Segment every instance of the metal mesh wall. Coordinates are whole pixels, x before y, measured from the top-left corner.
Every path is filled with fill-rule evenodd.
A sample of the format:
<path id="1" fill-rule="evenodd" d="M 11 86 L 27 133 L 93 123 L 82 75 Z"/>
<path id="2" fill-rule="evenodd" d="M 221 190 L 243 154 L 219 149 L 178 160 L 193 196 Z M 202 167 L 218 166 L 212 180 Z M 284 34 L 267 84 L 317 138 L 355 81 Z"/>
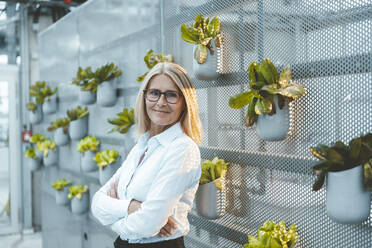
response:
<path id="1" fill-rule="evenodd" d="M 174 54 L 176 62 L 184 66 L 192 76 L 192 45 L 184 42 L 180 37 L 180 25 L 184 23 L 191 24 L 195 16 L 200 13 L 210 17 L 218 16 L 221 22 L 224 41 L 222 64 L 222 74 L 215 82 L 193 81 L 196 86 L 204 130 L 203 145 L 201 149 L 203 160 L 218 156 L 230 162 L 227 186 L 227 214 L 216 221 L 207 220 L 194 213 L 189 217 L 193 227 L 186 239 L 187 247 L 241 247 L 247 240 L 247 234 L 256 235 L 259 227 L 267 220 L 279 221 L 283 219 L 288 223 L 295 223 L 299 230 L 299 241 L 297 247 L 372 247 L 372 229 L 371 218 L 359 225 L 344 225 L 335 223 L 327 217 L 325 206 L 325 191 L 311 192 L 313 178 L 311 168 L 315 161 L 307 148 L 322 143 L 328 144 L 337 140 L 347 142 L 352 138 L 371 131 L 372 83 L 371 73 L 372 63 L 372 5 L 370 1 L 344 1 L 340 0 L 326 1 L 275 0 L 259 1 L 220 0 L 214 1 L 177 1 L 165 0 L 163 4 L 164 41 L 163 46 L 165 52 Z M 279 69 L 291 64 L 293 71 L 293 79 L 307 88 L 307 95 L 290 104 L 291 116 L 290 134 L 285 141 L 265 142 L 258 137 L 254 127 L 248 128 L 243 125 L 245 110 L 233 110 L 228 105 L 229 97 L 247 89 L 249 79 L 246 70 L 250 63 L 269 57 Z"/>

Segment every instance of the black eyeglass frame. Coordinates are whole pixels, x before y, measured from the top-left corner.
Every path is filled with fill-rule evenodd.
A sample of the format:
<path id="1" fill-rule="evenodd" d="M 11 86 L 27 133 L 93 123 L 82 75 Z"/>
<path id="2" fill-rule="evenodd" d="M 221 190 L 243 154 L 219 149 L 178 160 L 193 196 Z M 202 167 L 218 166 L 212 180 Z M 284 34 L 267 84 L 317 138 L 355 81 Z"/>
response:
<path id="1" fill-rule="evenodd" d="M 180 98 L 183 97 L 183 94 L 177 91 L 169 91 L 161 92 L 160 90 L 154 89 L 147 89 L 143 90 L 144 95 L 145 99 L 146 99 L 151 102 L 158 102 L 161 97 L 161 95 L 164 95 L 165 99 L 168 104 L 176 104 L 178 103 Z M 145 96 L 147 96 L 147 92 L 150 90 L 155 90 L 159 92 L 159 96 L 157 100 L 153 101 L 154 100 L 150 100 Z M 172 103 L 168 102 L 168 100 L 166 94 L 170 92 L 172 93 L 176 93 L 179 97 L 177 101 L 178 102 Z"/>

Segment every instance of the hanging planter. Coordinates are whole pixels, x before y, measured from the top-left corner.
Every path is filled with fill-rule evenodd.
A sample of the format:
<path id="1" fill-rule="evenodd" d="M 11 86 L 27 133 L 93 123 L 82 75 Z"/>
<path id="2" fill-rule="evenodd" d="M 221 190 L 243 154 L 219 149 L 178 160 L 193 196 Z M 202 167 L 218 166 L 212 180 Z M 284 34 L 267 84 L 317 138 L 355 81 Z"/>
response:
<path id="1" fill-rule="evenodd" d="M 96 101 L 97 82 L 94 80 L 94 74 L 91 70 L 91 67 L 86 67 L 88 68 L 82 69 L 80 66 L 79 68 L 76 76 L 71 83 L 80 87 L 79 94 L 79 102 L 85 105 L 94 104 Z"/>
<path id="2" fill-rule="evenodd" d="M 40 162 L 37 157 L 35 151 L 36 150 L 32 147 L 30 147 L 26 150 L 25 157 L 28 159 L 26 160 L 30 171 L 34 171 L 38 169 L 40 166 Z"/>
<path id="3" fill-rule="evenodd" d="M 77 146 L 77 151 L 81 153 L 81 167 L 82 171 L 86 172 L 90 172 L 95 171 L 98 169 L 94 160 L 95 156 L 98 151 L 98 147 L 100 143 L 95 137 L 88 136 L 81 140 L 80 140 Z"/>
<path id="4" fill-rule="evenodd" d="M 29 113 L 29 119 L 31 124 L 37 124 L 41 123 L 42 119 L 43 119 L 43 115 L 41 110 L 41 106 L 36 104 L 32 102 L 31 102 L 27 104 L 27 108 L 30 112 Z"/>
<path id="5" fill-rule="evenodd" d="M 88 131 L 88 118 L 89 113 L 86 106 L 83 110 L 79 105 L 77 108 L 70 110 L 67 111 L 67 114 L 71 121 L 70 120 L 69 129 L 69 134 L 71 139 L 74 140 L 79 140 L 87 135 Z"/>
<path id="6" fill-rule="evenodd" d="M 96 101 L 96 92 L 86 91 L 80 90 L 79 93 L 79 102 L 82 104 L 87 105 L 94 104 Z"/>
<path id="7" fill-rule="evenodd" d="M 372 179 L 372 133 L 357 138 L 350 141 L 348 146 L 338 140 L 334 145 L 330 147 L 323 145 L 316 147 L 311 147 L 310 150 L 315 157 L 322 161 L 313 167 L 313 171 L 318 174 L 317 179 L 312 187 L 314 191 L 321 189 L 326 177 L 326 197 L 327 213 L 330 218 L 339 223 L 352 224 L 357 224 L 366 220 L 370 216 L 371 199 Z"/>
<path id="8" fill-rule="evenodd" d="M 50 131 L 55 131 L 54 136 L 54 140 L 56 144 L 56 145 L 61 146 L 68 144 L 69 139 L 68 132 L 68 127 L 70 123 L 70 119 L 68 118 L 60 118 L 62 119 L 58 119 L 54 122 L 51 122 L 51 124 L 48 128 L 47 130 Z"/>
<path id="9" fill-rule="evenodd" d="M 71 210 L 73 214 L 80 215 L 85 213 L 89 211 L 89 196 L 88 187 L 86 186 L 78 185 L 74 185 L 69 188 L 70 193 L 68 196 L 69 199 L 71 199 Z"/>
<path id="10" fill-rule="evenodd" d="M 148 69 L 150 70 L 157 64 L 163 62 L 174 62 L 173 56 L 171 54 L 167 55 L 166 55 L 163 53 L 158 54 L 151 49 L 149 50 L 148 50 L 145 57 L 144 56 L 144 61 Z M 136 78 L 138 79 L 135 79 L 139 82 L 142 82 L 148 73 L 149 72 L 147 72 L 142 75 Z"/>
<path id="11" fill-rule="evenodd" d="M 67 179 L 59 179 L 51 184 L 54 189 L 56 189 L 55 196 L 57 205 L 65 205 L 69 203 L 70 201 L 70 199 L 68 197 L 69 192 L 69 188 L 67 186 L 71 184 L 71 182 L 66 180 Z"/>
<path id="12" fill-rule="evenodd" d="M 118 69 L 119 68 L 112 63 L 111 64 L 107 64 L 97 69 L 94 74 L 94 82 L 98 85 L 97 94 L 97 102 L 100 106 L 105 107 L 110 107 L 115 105 L 117 100 L 117 95 L 116 91 L 117 85 L 117 78 L 122 75 L 122 71 Z"/>
<path id="13" fill-rule="evenodd" d="M 44 166 L 49 166 L 54 165 L 58 163 L 58 155 L 56 147 L 56 145 L 53 141 L 49 140 L 46 140 L 37 144 L 37 150 L 43 152 L 43 162 Z"/>
<path id="14" fill-rule="evenodd" d="M 245 119 L 245 126 L 251 126 L 257 122 L 257 134 L 263 139 L 269 141 L 276 141 L 285 139 L 289 129 L 289 116 L 288 103 L 302 96 L 306 93 L 306 89 L 301 85 L 293 83 L 290 83 L 292 72 L 290 67 L 284 68 L 280 75 L 275 67 L 269 59 L 264 59 L 260 64 L 253 62 L 248 68 L 250 81 L 249 85 L 250 91 L 240 93 L 230 98 L 229 105 L 231 108 L 238 109 L 242 108 L 247 105 L 249 105 Z"/>
<path id="15" fill-rule="evenodd" d="M 58 162 L 58 151 L 56 150 L 57 151 L 50 150 L 47 156 L 43 158 L 43 162 L 44 166 L 49 166 L 56 165 Z"/>
<path id="16" fill-rule="evenodd" d="M 288 104 L 289 103 L 285 102 L 283 107 L 279 109 L 278 102 L 278 97 L 276 94 L 273 101 L 275 105 L 276 113 L 272 115 L 266 114 L 262 114 L 258 115 L 257 124 L 256 130 L 258 135 L 264 140 L 269 141 L 279 141 L 285 139 L 289 131 L 290 123 L 290 116 Z"/>
<path id="17" fill-rule="evenodd" d="M 220 22 L 218 17 L 214 17 L 210 22 L 208 18 L 204 18 L 203 14 L 199 14 L 195 19 L 195 23 L 191 26 L 184 24 L 181 25 L 181 36 L 183 40 L 187 42 L 195 45 L 193 51 L 194 57 L 193 66 L 193 70 L 196 78 L 200 80 L 205 80 L 210 81 L 215 80 L 219 77 L 218 66 L 218 61 L 219 61 L 217 49 L 220 49 L 222 46 L 222 36 L 220 32 Z"/>
<path id="18" fill-rule="evenodd" d="M 101 185 L 104 185 L 114 174 L 118 166 L 120 166 L 119 162 L 120 158 L 119 154 L 117 151 L 113 150 L 105 150 L 101 152 L 98 152 L 94 160 L 99 168 L 99 180 Z"/>
<path id="19" fill-rule="evenodd" d="M 46 138 L 45 136 L 38 133 L 36 133 L 36 134 L 30 137 L 30 143 L 36 145 L 36 148 L 35 153 L 38 160 L 41 161 L 43 157 L 43 152 L 42 150 L 38 150 L 38 148 L 41 149 L 41 148 L 38 144 L 46 140 Z"/>
<path id="20" fill-rule="evenodd" d="M 56 112 L 57 110 L 57 97 L 55 94 L 47 97 L 46 97 L 42 106 L 43 113 L 49 115 L 47 114 L 52 114 Z M 45 89 L 49 89 L 51 88 L 47 88 Z M 54 89 L 57 90 L 57 89 L 58 88 Z"/>
<path id="21" fill-rule="evenodd" d="M 217 219 L 225 214 L 226 202 L 226 192 L 224 182 L 228 163 L 225 163 L 225 161 L 216 157 L 211 161 L 208 160 L 202 163 L 202 174 L 200 180 L 200 184 L 198 190 L 196 194 L 196 204 L 198 215 L 208 219 Z"/>

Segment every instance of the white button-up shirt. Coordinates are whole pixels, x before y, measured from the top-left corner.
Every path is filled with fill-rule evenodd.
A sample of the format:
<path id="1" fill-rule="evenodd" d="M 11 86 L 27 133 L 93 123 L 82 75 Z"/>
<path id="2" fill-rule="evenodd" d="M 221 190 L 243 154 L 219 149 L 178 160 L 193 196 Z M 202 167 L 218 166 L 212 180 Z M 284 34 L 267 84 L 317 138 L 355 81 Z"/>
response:
<path id="1" fill-rule="evenodd" d="M 151 133 L 147 132 L 140 137 L 137 143 L 132 149 L 121 166 L 110 180 L 96 192 L 92 200 L 91 212 L 103 225 L 110 225 L 112 230 L 120 236 L 122 240 L 126 240 L 130 243 L 150 243 L 173 239 L 186 235 L 189 231 L 189 224 L 187 216 L 191 209 L 201 174 L 200 153 L 198 146 L 191 138 L 184 133 L 179 122 L 157 135 L 149 138 Z M 171 236 L 163 237 L 157 235 L 162 227 L 167 223 L 168 217 L 172 217 L 176 224 L 176 228 Z M 140 209 L 128 215 L 128 206 L 132 199 L 142 202 Z M 107 195 L 110 185 L 118 181 L 117 195 L 119 199 L 115 199 Z M 139 165 L 139 160 L 144 153 L 144 157 Z"/>

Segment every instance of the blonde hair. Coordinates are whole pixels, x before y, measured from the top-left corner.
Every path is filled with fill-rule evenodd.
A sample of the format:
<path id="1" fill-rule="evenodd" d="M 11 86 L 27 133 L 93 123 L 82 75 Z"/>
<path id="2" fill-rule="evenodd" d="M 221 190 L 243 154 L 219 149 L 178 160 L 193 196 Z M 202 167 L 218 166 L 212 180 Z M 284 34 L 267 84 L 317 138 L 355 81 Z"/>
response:
<path id="1" fill-rule="evenodd" d="M 149 118 L 146 111 L 145 100 L 143 90 L 147 89 L 149 83 L 154 76 L 161 74 L 168 76 L 178 87 L 182 92 L 185 102 L 186 108 L 180 119 L 180 123 L 184 133 L 190 137 L 193 141 L 199 145 L 201 144 L 202 134 L 202 126 L 200 121 L 199 112 L 196 94 L 196 91 L 185 69 L 175 63 L 163 62 L 156 65 L 150 70 L 144 79 L 136 100 L 135 117 L 135 121 L 137 125 L 137 138 L 150 129 L 151 120 Z"/>

